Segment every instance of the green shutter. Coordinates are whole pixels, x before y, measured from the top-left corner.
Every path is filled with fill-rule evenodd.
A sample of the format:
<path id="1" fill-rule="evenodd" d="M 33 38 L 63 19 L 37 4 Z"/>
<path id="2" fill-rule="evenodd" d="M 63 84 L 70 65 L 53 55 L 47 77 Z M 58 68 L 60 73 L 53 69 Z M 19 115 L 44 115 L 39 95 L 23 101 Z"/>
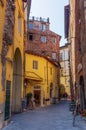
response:
<path id="1" fill-rule="evenodd" d="M 11 81 L 8 81 L 7 79 L 6 84 L 6 95 L 5 108 L 5 120 L 9 119 L 10 115 L 10 91 Z"/>

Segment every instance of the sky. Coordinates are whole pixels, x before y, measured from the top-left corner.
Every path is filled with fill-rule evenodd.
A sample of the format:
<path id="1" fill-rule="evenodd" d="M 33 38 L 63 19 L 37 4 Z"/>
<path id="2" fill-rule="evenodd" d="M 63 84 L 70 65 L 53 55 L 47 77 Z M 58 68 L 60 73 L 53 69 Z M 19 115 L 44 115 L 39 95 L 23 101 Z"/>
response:
<path id="1" fill-rule="evenodd" d="M 64 6 L 68 4 L 69 2 L 69 0 L 32 0 L 30 15 L 31 16 L 46 18 L 46 20 L 49 16 L 50 24 L 50 30 L 56 33 L 57 34 L 61 35 L 62 36 L 60 44 L 61 46 L 65 44 L 66 43 L 66 39 L 64 37 Z"/>

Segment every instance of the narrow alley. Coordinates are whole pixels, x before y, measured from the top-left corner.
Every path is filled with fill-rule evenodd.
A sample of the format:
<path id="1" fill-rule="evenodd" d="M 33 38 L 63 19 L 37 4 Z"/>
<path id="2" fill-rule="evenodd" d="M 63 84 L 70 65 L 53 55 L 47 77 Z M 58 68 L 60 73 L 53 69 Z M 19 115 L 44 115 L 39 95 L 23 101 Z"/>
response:
<path id="1" fill-rule="evenodd" d="M 77 116 L 76 119 L 76 123 L 75 121 L 76 126 L 74 128 L 72 124 L 73 120 L 73 116 L 71 112 L 69 110 L 69 101 L 61 101 L 61 102 L 44 108 L 37 108 L 34 110 L 30 110 L 27 112 L 23 112 L 25 113 L 15 115 L 11 120 L 12 120 L 10 124 L 4 128 L 2 129 L 5 130 L 49 130 L 47 129 L 52 130 L 86 130 L 86 123 L 84 119 L 80 116 Z"/>

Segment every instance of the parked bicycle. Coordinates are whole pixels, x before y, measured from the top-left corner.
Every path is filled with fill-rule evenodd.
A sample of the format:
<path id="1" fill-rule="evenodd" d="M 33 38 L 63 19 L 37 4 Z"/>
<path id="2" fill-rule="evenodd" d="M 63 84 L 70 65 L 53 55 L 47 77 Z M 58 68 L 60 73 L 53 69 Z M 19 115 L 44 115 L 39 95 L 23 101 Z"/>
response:
<path id="1" fill-rule="evenodd" d="M 78 101 L 76 101 L 75 110 L 74 108 L 73 115 L 73 126 L 75 126 L 76 115 L 77 117 L 80 113 L 80 103 L 79 105 Z"/>

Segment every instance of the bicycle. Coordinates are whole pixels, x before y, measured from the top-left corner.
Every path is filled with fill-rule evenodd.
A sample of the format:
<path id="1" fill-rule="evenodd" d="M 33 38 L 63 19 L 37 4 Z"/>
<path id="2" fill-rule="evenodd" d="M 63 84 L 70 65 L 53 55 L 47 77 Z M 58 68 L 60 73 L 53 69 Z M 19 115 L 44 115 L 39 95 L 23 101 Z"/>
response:
<path id="1" fill-rule="evenodd" d="M 74 110 L 73 113 L 74 117 L 73 115 L 73 126 L 75 126 L 75 120 L 77 115 L 78 117 L 79 113 L 80 106 L 77 102 Z"/>

